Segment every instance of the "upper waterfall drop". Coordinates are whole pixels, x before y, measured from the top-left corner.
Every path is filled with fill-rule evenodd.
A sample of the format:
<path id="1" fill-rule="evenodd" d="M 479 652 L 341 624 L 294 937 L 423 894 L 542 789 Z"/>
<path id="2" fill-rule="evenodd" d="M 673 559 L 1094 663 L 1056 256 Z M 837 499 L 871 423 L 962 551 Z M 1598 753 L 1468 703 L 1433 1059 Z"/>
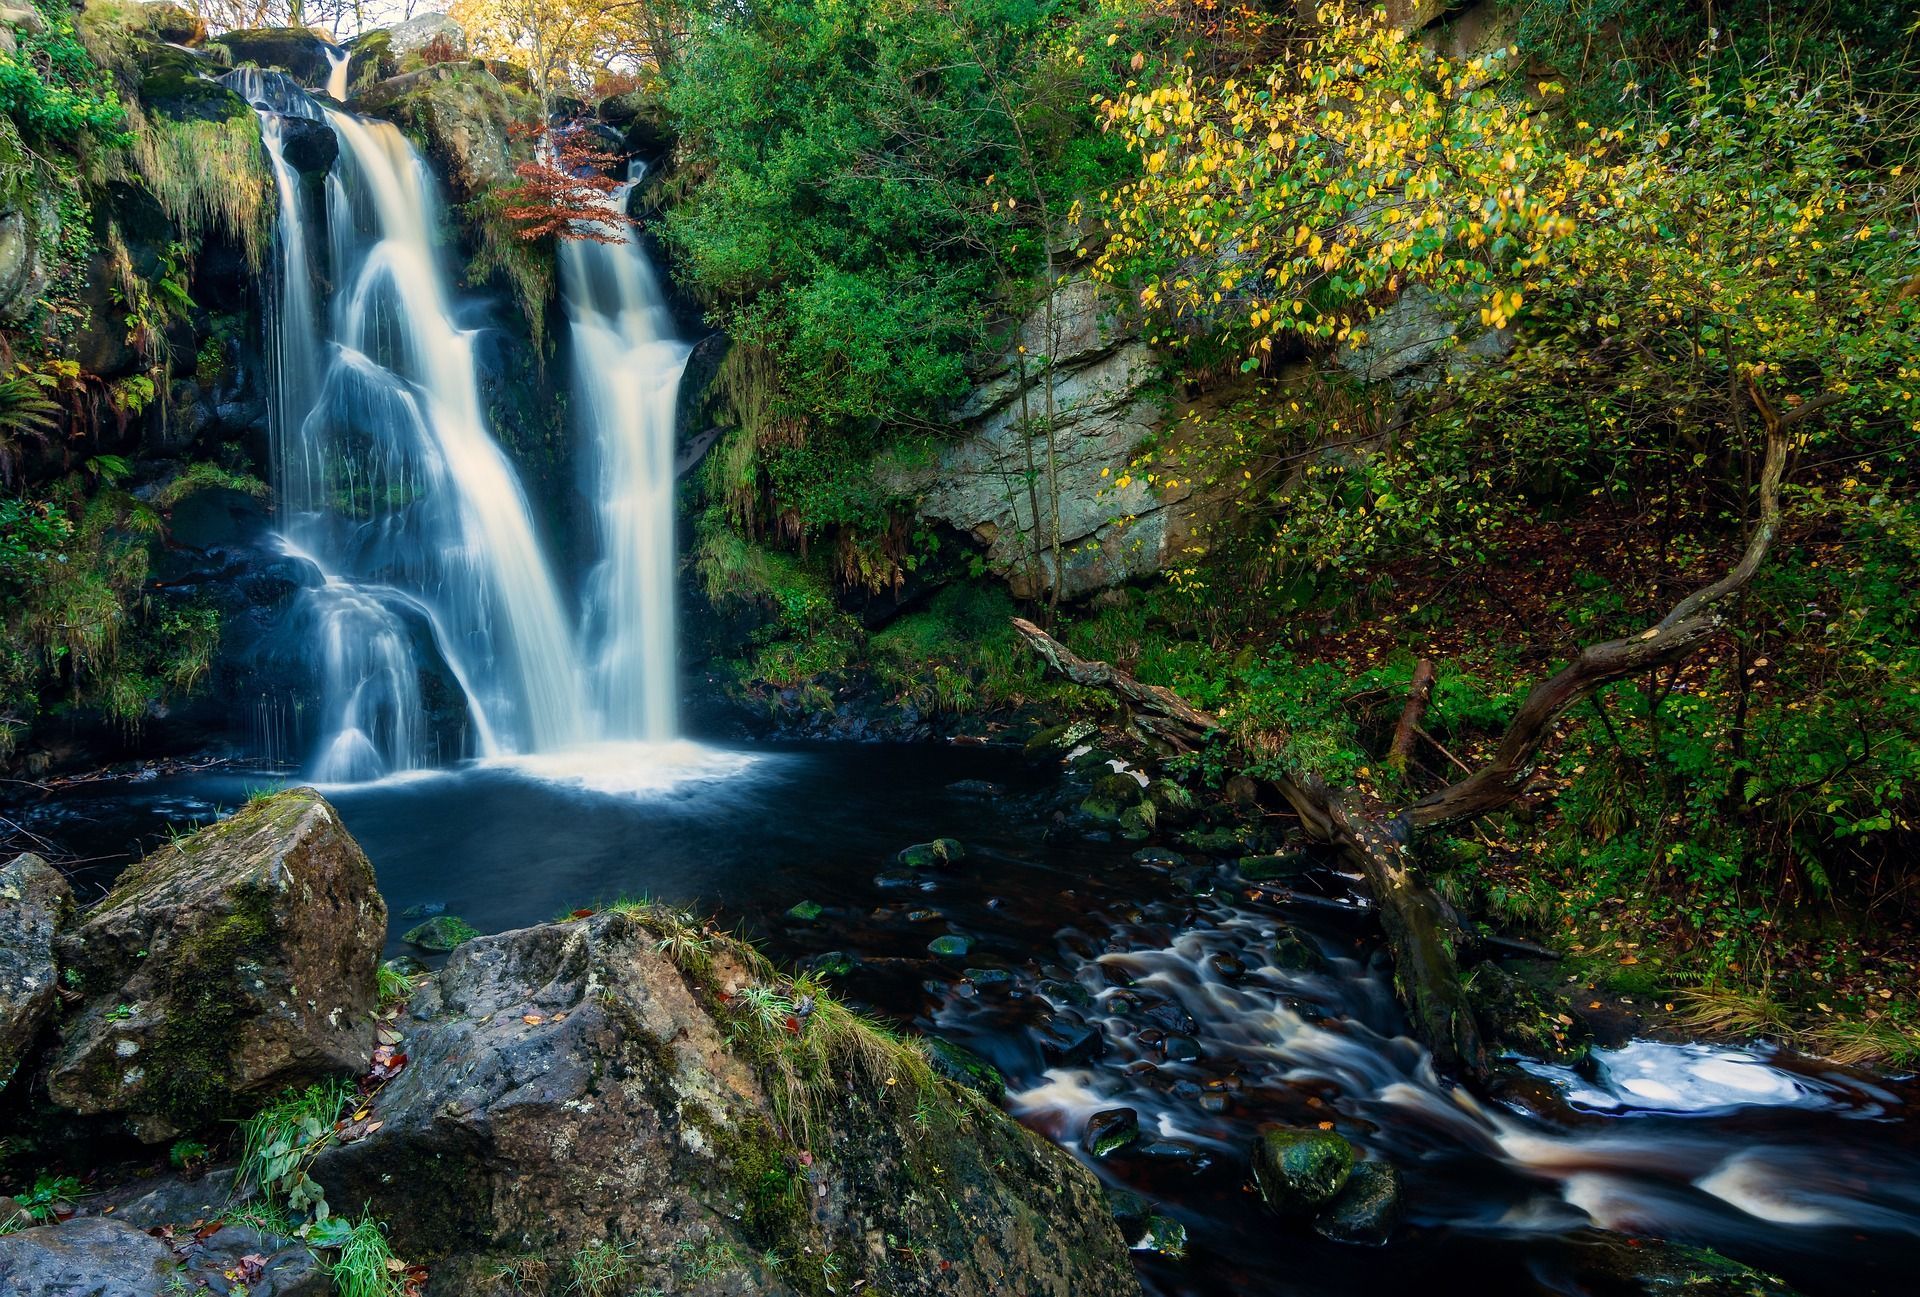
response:
<path id="1" fill-rule="evenodd" d="M 677 735 L 674 512 L 676 411 L 679 386 L 692 347 L 675 337 L 674 321 L 648 256 L 628 224 L 616 219 L 600 224 L 594 236 L 563 239 L 559 260 L 574 352 L 574 390 L 595 458 L 595 503 L 602 557 L 587 577 L 581 632 L 603 734 L 611 738 L 666 742 Z M 607 197 L 610 212 L 623 212 L 638 174 Z"/>
<path id="2" fill-rule="evenodd" d="M 243 68 L 231 81 L 258 110 L 280 202 L 272 320 L 274 468 L 284 549 L 313 563 L 320 582 L 303 593 L 297 621 L 321 682 L 322 731 L 309 770 L 320 780 L 362 780 L 423 765 L 429 761 L 417 644 L 428 639 L 465 700 L 473 746 L 485 756 L 563 748 L 598 737 L 578 663 L 578 643 L 517 476 L 489 431 L 479 396 L 472 332 L 457 325 L 448 276 L 437 249 L 438 207 L 427 166 L 395 127 L 324 106 L 282 76 Z M 283 135 L 292 118 L 323 121 L 339 142 L 339 156 L 325 182 L 325 239 L 315 238 L 316 205 L 284 156 Z M 313 288 L 317 277 L 336 286 L 325 309 Z"/>

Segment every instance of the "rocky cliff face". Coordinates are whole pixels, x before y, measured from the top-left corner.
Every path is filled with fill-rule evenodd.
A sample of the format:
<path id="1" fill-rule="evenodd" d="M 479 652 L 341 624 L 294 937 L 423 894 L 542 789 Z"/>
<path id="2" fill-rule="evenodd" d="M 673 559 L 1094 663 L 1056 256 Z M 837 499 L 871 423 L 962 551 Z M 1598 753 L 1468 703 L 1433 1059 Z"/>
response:
<path id="1" fill-rule="evenodd" d="M 1058 578 L 1063 598 L 1079 597 L 1159 570 L 1189 534 L 1198 504 L 1189 485 L 1163 491 L 1127 472 L 1166 423 L 1171 397 L 1157 389 L 1163 370 L 1150 348 L 1118 320 L 1112 297 L 1087 278 L 1066 278 L 1021 321 L 1005 348 L 955 413 L 961 434 L 928 465 L 882 464 L 882 484 L 915 499 L 921 516 L 964 531 L 986 547 L 989 562 L 1021 598 L 1043 596 L 1055 584 L 1055 523 L 1058 519 Z"/>

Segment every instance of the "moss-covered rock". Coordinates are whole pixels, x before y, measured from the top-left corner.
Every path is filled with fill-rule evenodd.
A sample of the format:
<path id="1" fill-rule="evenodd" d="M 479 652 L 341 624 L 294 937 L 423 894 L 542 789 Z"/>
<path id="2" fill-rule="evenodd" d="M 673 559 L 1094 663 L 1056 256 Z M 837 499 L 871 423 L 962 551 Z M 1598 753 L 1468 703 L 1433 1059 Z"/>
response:
<path id="1" fill-rule="evenodd" d="M 238 30 L 224 33 L 212 38 L 211 44 L 224 48 L 234 64 L 250 64 L 268 68 L 280 68 L 310 87 L 324 85 L 331 67 L 330 44 L 306 28 L 287 27 Z"/>
<path id="2" fill-rule="evenodd" d="M 430 952 L 441 953 L 448 952 L 482 934 L 469 923 L 457 915 L 440 914 L 431 917 L 402 934 L 401 940 Z"/>
<path id="3" fill-rule="evenodd" d="M 939 869 L 951 867 L 964 859 L 967 853 L 963 844 L 956 839 L 943 837 L 909 846 L 900 851 L 896 857 L 899 863 L 914 869 Z"/>
<path id="4" fill-rule="evenodd" d="M 1354 1167 L 1354 1149 L 1343 1137 L 1331 1131 L 1273 1128 L 1264 1131 L 1256 1142 L 1253 1155 L 1253 1178 L 1261 1198 L 1271 1210 L 1284 1215 L 1307 1215 L 1333 1200 L 1343 1190 Z"/>
<path id="5" fill-rule="evenodd" d="M 969 1090 L 939 1077 L 925 1052 L 861 1022 L 817 990 L 792 985 L 749 948 L 646 907 L 622 907 L 587 918 L 484 937 L 461 946 L 438 976 L 418 989 L 402 1024 L 410 1065 L 375 1097 L 368 1137 L 327 1147 L 311 1168 L 331 1202 L 360 1204 L 389 1227 L 397 1253 L 430 1264 L 429 1294 L 507 1294 L 517 1260 L 559 1274 L 585 1248 L 615 1249 L 623 1262 L 618 1291 L 780 1295 L 859 1291 L 973 1297 L 1010 1292 L 1098 1297 L 1138 1292 L 1123 1240 L 1105 1211 L 1097 1182 L 1070 1158 Z"/>
<path id="6" fill-rule="evenodd" d="M 1401 1179 L 1397 1169 L 1389 1163 L 1368 1161 L 1355 1165 L 1344 1187 L 1319 1215 L 1314 1226 L 1316 1232 L 1334 1241 L 1381 1247 L 1388 1241 L 1402 1218 Z"/>
<path id="7" fill-rule="evenodd" d="M 64 1026 L 47 1082 L 52 1101 L 81 1114 L 120 1114 L 139 1138 L 159 1142 L 246 1107 L 250 1100 L 303 1081 L 364 1070 L 372 1050 L 377 958 L 385 935 L 386 914 L 369 862 L 326 801 L 312 789 L 296 789 L 252 802 L 227 820 L 170 844 L 129 868 L 108 896 L 57 939 L 59 957 L 86 997 Z"/>
<path id="8" fill-rule="evenodd" d="M 1588 1056 L 1595 1040 L 1589 1026 L 1569 1012 L 1565 1000 L 1490 962 L 1475 967 L 1465 985 L 1488 1043 L 1506 1054 L 1570 1065 Z"/>

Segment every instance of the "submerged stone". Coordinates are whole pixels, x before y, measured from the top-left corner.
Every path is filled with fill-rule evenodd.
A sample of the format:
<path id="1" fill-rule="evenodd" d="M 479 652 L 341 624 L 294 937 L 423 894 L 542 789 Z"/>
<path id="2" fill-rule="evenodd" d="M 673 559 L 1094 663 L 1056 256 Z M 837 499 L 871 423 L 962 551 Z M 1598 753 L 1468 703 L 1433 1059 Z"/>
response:
<path id="1" fill-rule="evenodd" d="M 1288 930 L 1281 933 L 1275 938 L 1272 957 L 1275 966 L 1284 970 L 1300 972 L 1317 972 L 1325 969 L 1327 962 L 1317 947 L 1294 931 Z"/>
<path id="2" fill-rule="evenodd" d="M 824 912 L 824 907 L 811 900 L 803 900 L 790 907 L 786 914 L 787 918 L 798 922 L 809 923 L 819 919 Z"/>
<path id="3" fill-rule="evenodd" d="M 927 948 L 931 954 L 945 958 L 953 958 L 962 957 L 969 953 L 973 944 L 971 939 L 957 934 L 945 934 L 928 943 Z"/>
<path id="4" fill-rule="evenodd" d="M 982 968 L 969 967 L 963 970 L 964 978 L 978 989 L 1003 988 L 1014 982 L 1014 976 L 1009 970 L 996 968 Z"/>
<path id="5" fill-rule="evenodd" d="M 1102 1159 L 1136 1141 L 1140 1135 L 1137 1110 L 1129 1107 L 1117 1107 L 1096 1112 L 1089 1117 L 1083 1131 L 1082 1144 L 1088 1154 Z"/>
<path id="6" fill-rule="evenodd" d="M 819 953 L 803 961 L 800 967 L 804 971 L 823 977 L 843 977 L 852 972 L 857 962 L 845 952 L 836 950 Z"/>
<path id="7" fill-rule="evenodd" d="M 1151 1251 L 1175 1260 L 1184 1258 L 1188 1247 L 1188 1234 L 1185 1225 L 1176 1219 L 1162 1214 L 1155 1214 L 1148 1218 L 1145 1235 L 1139 1246 L 1141 1250 Z"/>
<path id="8" fill-rule="evenodd" d="M 1131 857 L 1135 862 L 1157 869 L 1173 869 L 1185 867 L 1189 862 L 1187 857 L 1177 852 L 1157 847 L 1145 847 L 1134 852 Z"/>
<path id="9" fill-rule="evenodd" d="M 1086 1062 L 1105 1053 L 1104 1037 L 1098 1028 L 1086 1024 L 1056 1019 L 1041 1027 L 1036 1033 L 1043 1055 L 1050 1064 L 1061 1065 Z"/>
<path id="10" fill-rule="evenodd" d="M 1316 1232 L 1334 1241 L 1370 1246 L 1383 1246 L 1390 1238 L 1402 1217 L 1401 1180 L 1398 1169 L 1388 1163 L 1367 1161 L 1354 1165 L 1345 1186 L 1320 1214 L 1314 1225 Z"/>
<path id="11" fill-rule="evenodd" d="M 1197 1173 L 1205 1170 L 1212 1165 L 1212 1157 L 1206 1150 L 1185 1140 L 1161 1137 L 1145 1141 L 1139 1145 L 1136 1151 L 1140 1156 L 1192 1173 Z"/>
<path id="12" fill-rule="evenodd" d="M 440 901 L 429 901 L 410 906 L 401 912 L 399 917 L 404 920 L 416 921 L 438 916 L 447 913 L 447 904 Z"/>
<path id="13" fill-rule="evenodd" d="M 450 951 L 482 934 L 460 916 L 443 914 L 431 918 L 402 934 L 403 941 L 431 952 L 442 953 Z"/>
<path id="14" fill-rule="evenodd" d="M 1210 827 L 1189 830 L 1178 835 L 1177 841 L 1188 849 L 1214 855 L 1229 855 L 1237 857 L 1245 853 L 1245 833 L 1237 829 L 1225 827 Z"/>
<path id="15" fill-rule="evenodd" d="M 929 869 L 950 867 L 966 856 L 966 849 L 958 840 L 942 837 L 931 841 L 908 846 L 898 853 L 897 861 L 911 869 Z"/>
<path id="16" fill-rule="evenodd" d="M 1238 860 L 1237 869 L 1241 876 L 1248 881 L 1270 881 L 1278 878 L 1295 876 L 1306 871 L 1312 863 L 1304 852 L 1289 852 L 1275 855 L 1243 856 Z"/>
<path id="17" fill-rule="evenodd" d="M 1271 1210 L 1284 1215 L 1307 1215 L 1334 1199 L 1345 1186 L 1354 1166 L 1354 1151 L 1350 1143 L 1335 1132 L 1274 1127 L 1262 1133 L 1255 1143 L 1253 1154 L 1253 1179 L 1262 1199 Z"/>

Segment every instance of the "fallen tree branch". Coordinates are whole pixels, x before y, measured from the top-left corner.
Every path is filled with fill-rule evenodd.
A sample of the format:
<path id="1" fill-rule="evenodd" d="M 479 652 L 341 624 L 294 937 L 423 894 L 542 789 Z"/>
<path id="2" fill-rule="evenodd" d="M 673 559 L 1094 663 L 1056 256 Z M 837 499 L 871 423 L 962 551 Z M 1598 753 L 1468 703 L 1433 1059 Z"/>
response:
<path id="1" fill-rule="evenodd" d="M 1395 728 L 1387 760 L 1390 767 L 1403 773 L 1410 760 L 1416 736 L 1422 734 L 1421 724 L 1431 697 L 1435 674 L 1432 662 L 1424 657 L 1417 661 L 1410 681 L 1407 699 Z"/>

